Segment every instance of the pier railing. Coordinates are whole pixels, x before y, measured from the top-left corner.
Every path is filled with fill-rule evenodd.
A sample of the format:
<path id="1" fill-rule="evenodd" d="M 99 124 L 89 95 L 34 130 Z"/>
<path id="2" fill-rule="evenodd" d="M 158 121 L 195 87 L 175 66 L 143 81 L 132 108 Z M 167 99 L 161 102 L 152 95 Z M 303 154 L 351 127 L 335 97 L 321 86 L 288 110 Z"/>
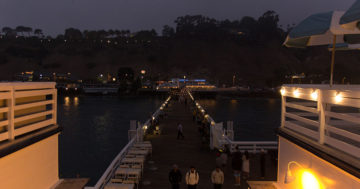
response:
<path id="1" fill-rule="evenodd" d="M 332 88 L 327 85 L 284 85 L 281 90 L 282 100 L 281 127 L 288 129 L 317 142 L 322 145 L 325 145 L 339 150 L 356 157 L 360 159 L 360 85 L 334 85 Z"/>
<path id="2" fill-rule="evenodd" d="M 152 114 L 152 117 L 147 120 L 144 124 L 137 124 L 137 127 L 134 135 L 133 135 L 128 139 L 130 139 L 128 143 L 118 154 L 114 159 L 100 178 L 97 183 L 93 186 L 85 187 L 85 189 L 103 189 L 106 185 L 113 177 L 117 168 L 118 168 L 121 162 L 121 161 L 126 155 L 128 151 L 133 145 L 133 144 L 137 142 L 142 141 L 144 134 L 149 127 L 153 119 L 158 119 L 158 117 L 169 102 L 171 98 L 172 97 L 168 97 L 164 103 Z"/>
<path id="3" fill-rule="evenodd" d="M 233 125 L 232 121 L 228 121 L 226 130 L 223 127 L 223 123 L 216 123 L 212 117 L 208 114 L 207 114 L 205 109 L 195 100 L 189 88 L 186 89 L 186 90 L 191 100 L 194 102 L 198 112 L 201 112 L 204 118 L 210 125 L 210 149 L 219 148 L 217 149 L 223 148 L 228 144 L 230 152 L 239 151 L 249 151 L 254 153 L 258 152 L 262 149 L 265 150 L 269 150 L 278 149 L 278 141 L 234 141 Z"/>
<path id="4" fill-rule="evenodd" d="M 0 141 L 13 140 L 18 136 L 52 125 L 56 125 L 57 121 L 57 92 L 54 82 L 13 82 L 9 83 L 0 83 Z"/>

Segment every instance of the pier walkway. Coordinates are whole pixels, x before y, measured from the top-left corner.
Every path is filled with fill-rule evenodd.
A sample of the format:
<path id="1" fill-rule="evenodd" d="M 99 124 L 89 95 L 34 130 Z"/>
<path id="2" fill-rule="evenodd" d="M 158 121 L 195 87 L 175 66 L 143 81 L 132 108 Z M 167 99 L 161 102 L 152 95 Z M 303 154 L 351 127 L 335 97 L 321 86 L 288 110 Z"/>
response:
<path id="1" fill-rule="evenodd" d="M 155 189 L 172 188 L 168 180 L 168 176 L 173 164 L 177 164 L 183 176 L 182 182 L 180 188 L 187 188 L 185 182 L 185 175 L 191 165 L 195 166 L 200 178 L 199 181 L 198 189 L 209 189 L 213 188 L 210 179 L 211 172 L 215 169 L 216 152 L 209 149 L 209 144 L 202 144 L 200 134 L 198 131 L 198 126 L 192 119 L 190 105 L 185 106 L 185 105 L 172 100 L 168 108 L 165 109 L 167 116 L 160 121 L 161 135 L 147 135 L 146 140 L 150 140 L 153 147 L 152 156 L 145 166 L 143 181 L 149 181 L 152 183 L 148 185 L 139 185 L 143 189 Z M 259 155 L 250 155 L 250 180 L 276 180 L 276 165 L 269 155 L 266 156 L 266 175 L 265 179 L 260 179 L 260 160 Z M 234 185 L 235 183 L 231 166 L 231 157 L 229 157 L 227 166 L 224 170 L 225 180 L 223 188 L 236 188 Z M 184 139 L 177 139 L 177 123 L 181 123 L 183 126 Z M 241 188 L 247 188 L 243 184 Z"/>

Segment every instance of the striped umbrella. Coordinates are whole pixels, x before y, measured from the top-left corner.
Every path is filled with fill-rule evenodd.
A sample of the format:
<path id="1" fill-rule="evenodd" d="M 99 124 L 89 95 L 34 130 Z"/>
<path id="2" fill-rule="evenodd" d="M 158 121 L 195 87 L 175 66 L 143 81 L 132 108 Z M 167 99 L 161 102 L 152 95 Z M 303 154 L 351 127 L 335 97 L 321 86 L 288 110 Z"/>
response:
<path id="1" fill-rule="evenodd" d="M 340 23 L 344 28 L 351 29 L 359 28 L 360 14 L 360 0 L 357 0 L 342 16 L 340 19 Z"/>
<path id="2" fill-rule="evenodd" d="M 308 46 L 331 45 L 336 47 L 336 44 L 352 43 L 350 39 L 353 39 L 355 34 L 360 34 L 360 30 L 357 28 L 350 29 L 346 28 L 339 24 L 340 22 L 340 18 L 344 15 L 344 11 L 332 11 L 330 12 L 320 13 L 314 14 L 308 17 L 293 28 L 287 37 L 284 45 L 288 47 L 303 48 Z M 336 48 L 332 48 L 331 66 L 330 83 L 331 87 L 333 83 L 333 74 L 335 55 Z"/>

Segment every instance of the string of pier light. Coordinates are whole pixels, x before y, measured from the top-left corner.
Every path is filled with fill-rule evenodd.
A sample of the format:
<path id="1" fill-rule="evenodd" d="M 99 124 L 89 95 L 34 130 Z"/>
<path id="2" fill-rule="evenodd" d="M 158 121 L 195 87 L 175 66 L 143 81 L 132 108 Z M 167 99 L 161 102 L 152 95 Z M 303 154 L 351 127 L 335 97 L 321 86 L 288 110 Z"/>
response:
<path id="1" fill-rule="evenodd" d="M 154 114 L 152 114 L 151 118 L 146 121 L 142 127 L 145 132 L 148 129 L 148 125 L 159 116 L 159 114 L 166 106 L 169 102 L 171 98 L 170 95 L 165 101 Z"/>
<path id="2" fill-rule="evenodd" d="M 311 89 L 311 92 L 307 93 L 301 93 L 301 88 L 295 88 L 291 91 L 287 91 L 284 86 L 282 89 L 281 87 L 280 94 L 283 96 L 287 96 L 291 97 L 300 98 L 305 95 L 305 96 L 309 95 L 312 100 L 316 101 L 319 99 L 320 93 L 319 95 L 320 91 L 319 89 Z M 334 90 L 333 95 L 332 93 L 333 101 L 336 103 L 334 104 L 342 102 L 344 98 L 342 92 L 340 91 Z"/>
<path id="3" fill-rule="evenodd" d="M 210 124 L 210 125 L 214 126 L 215 124 L 215 122 L 212 117 L 205 113 L 205 109 L 197 102 L 196 101 L 192 95 L 190 91 L 191 90 L 187 90 L 187 92 L 188 94 L 195 104 L 199 112 L 200 111 L 204 117 Z"/>

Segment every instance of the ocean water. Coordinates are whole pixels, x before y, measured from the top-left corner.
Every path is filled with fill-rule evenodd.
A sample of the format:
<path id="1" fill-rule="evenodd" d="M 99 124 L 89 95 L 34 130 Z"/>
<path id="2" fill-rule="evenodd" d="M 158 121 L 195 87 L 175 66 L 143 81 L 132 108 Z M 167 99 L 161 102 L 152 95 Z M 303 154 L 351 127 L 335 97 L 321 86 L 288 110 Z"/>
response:
<path id="1" fill-rule="evenodd" d="M 280 126 L 281 104 L 281 100 L 277 98 L 247 98 L 243 98 L 229 99 L 230 98 L 207 99 L 197 100 L 207 112 L 214 120 L 216 122 L 223 122 L 225 127 L 227 121 L 233 121 L 234 132 L 234 136 L 235 140 L 246 141 L 259 141 L 276 140 L 276 129 Z"/>

